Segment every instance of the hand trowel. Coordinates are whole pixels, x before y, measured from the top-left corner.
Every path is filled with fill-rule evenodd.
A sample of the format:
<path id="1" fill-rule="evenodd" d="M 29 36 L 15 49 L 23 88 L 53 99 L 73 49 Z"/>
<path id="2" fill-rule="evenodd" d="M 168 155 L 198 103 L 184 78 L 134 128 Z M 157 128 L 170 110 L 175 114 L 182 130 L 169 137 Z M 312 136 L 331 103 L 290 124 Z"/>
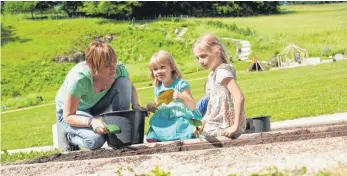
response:
<path id="1" fill-rule="evenodd" d="M 121 130 L 119 126 L 114 124 L 106 124 L 107 130 L 108 128 L 109 133 L 121 133 Z"/>
<path id="2" fill-rule="evenodd" d="M 110 134 L 111 133 L 121 133 L 121 130 L 119 126 L 115 124 L 106 124 L 106 127 Z M 103 120 L 100 116 L 98 119 L 102 121 L 103 121 Z"/>

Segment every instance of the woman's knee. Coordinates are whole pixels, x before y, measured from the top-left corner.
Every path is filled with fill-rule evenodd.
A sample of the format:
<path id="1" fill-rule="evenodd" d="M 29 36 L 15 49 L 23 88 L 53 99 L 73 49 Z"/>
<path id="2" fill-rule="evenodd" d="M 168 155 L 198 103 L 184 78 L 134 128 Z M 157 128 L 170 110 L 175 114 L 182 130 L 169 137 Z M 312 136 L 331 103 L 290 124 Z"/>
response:
<path id="1" fill-rule="evenodd" d="M 105 135 L 93 134 L 89 136 L 85 139 L 85 144 L 87 148 L 91 150 L 95 150 L 101 148 L 104 144 L 106 140 Z"/>
<path id="2" fill-rule="evenodd" d="M 114 86 L 119 90 L 127 90 L 131 88 L 131 83 L 129 79 L 130 78 L 124 77 L 119 77 L 116 81 Z"/>
<path id="3" fill-rule="evenodd" d="M 117 110 L 125 110 L 129 109 L 130 103 L 131 101 L 132 87 L 131 83 L 129 79 L 124 77 L 122 77 L 117 79 L 115 86 L 118 91 L 118 99 L 117 106 L 118 104 Z"/>
<path id="4" fill-rule="evenodd" d="M 115 87 L 118 91 L 120 97 L 129 99 L 129 100 L 131 99 L 132 87 L 131 83 L 129 79 L 124 77 L 119 77 L 121 78 L 118 78 L 115 84 Z"/>

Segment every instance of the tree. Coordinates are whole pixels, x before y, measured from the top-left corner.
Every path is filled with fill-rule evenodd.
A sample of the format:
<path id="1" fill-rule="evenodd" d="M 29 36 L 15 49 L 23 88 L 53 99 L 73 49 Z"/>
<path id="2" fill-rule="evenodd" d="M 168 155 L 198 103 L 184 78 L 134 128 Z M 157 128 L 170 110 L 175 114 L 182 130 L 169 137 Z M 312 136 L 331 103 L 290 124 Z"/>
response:
<path id="1" fill-rule="evenodd" d="M 83 2 L 83 6 L 79 8 L 78 7 L 78 11 L 83 12 L 87 15 L 95 16 L 99 15 L 98 12 L 97 8 L 98 2 L 92 1 L 94 2 Z"/>
<path id="2" fill-rule="evenodd" d="M 1 2 L 1 14 L 3 14 L 4 10 L 4 3 L 6 2 L 2 1 Z"/>
<path id="3" fill-rule="evenodd" d="M 114 2 L 108 1 L 102 1 L 98 3 L 97 8 L 98 13 L 101 14 L 105 17 L 115 16 L 118 12 L 117 6 Z"/>
<path id="4" fill-rule="evenodd" d="M 142 1 L 138 2 L 134 1 L 92 1 L 90 2 L 74 1 L 54 2 L 56 1 L 19 2 L 5 1 L 5 9 L 11 13 L 31 12 L 33 19 L 33 13 L 36 11 L 45 11 L 54 7 L 58 4 L 60 5 L 60 9 L 64 11 L 71 17 L 78 12 L 88 16 L 112 18 L 117 17 L 123 18 L 134 17 L 138 18 L 149 17 L 153 17 L 159 14 L 164 15 L 172 15 L 176 16 L 183 15 L 187 15 L 200 17 L 215 16 L 247 16 L 256 15 L 277 13 L 278 11 L 279 2 L 275 1 L 271 2 L 261 1 L 221 1 L 223 2 L 215 1 Z"/>
<path id="5" fill-rule="evenodd" d="M 233 16 L 234 6 L 234 2 L 216 2 L 218 3 L 214 3 L 213 5 L 216 10 L 217 11 L 219 16 Z"/>
<path id="6" fill-rule="evenodd" d="M 81 1 L 65 1 L 61 2 L 61 10 L 63 10 L 70 18 L 74 16 L 72 15 L 76 15 L 76 12 L 77 14 L 79 8 L 83 6 L 83 2 Z"/>
<path id="7" fill-rule="evenodd" d="M 133 8 L 140 5 L 138 2 L 128 2 L 124 1 L 118 2 L 106 1 L 102 1 L 98 3 L 97 8 L 98 13 L 103 15 L 105 17 L 127 17 L 132 16 L 133 12 Z"/>
<path id="8" fill-rule="evenodd" d="M 116 16 L 123 16 L 128 17 L 133 15 L 133 9 L 142 5 L 138 2 L 134 1 L 122 1 L 120 2 L 116 2 L 117 12 Z"/>
<path id="9" fill-rule="evenodd" d="M 139 3 L 139 4 L 133 8 L 133 13 L 132 15 L 137 18 L 141 18 L 150 16 L 154 16 L 159 14 L 163 15 L 167 13 L 167 4 L 168 2 L 150 1 L 142 1 L 137 3 Z M 155 9 L 155 11 L 151 10 L 154 9 Z"/>
<path id="10" fill-rule="evenodd" d="M 88 15 L 94 16 L 113 17 L 128 17 L 133 15 L 133 9 L 137 7 L 141 6 L 141 3 L 134 1 L 126 2 L 128 1 L 113 2 L 115 1 L 101 1 L 99 2 L 83 2 L 83 7 L 79 9 L 81 10 L 79 11 L 84 12 Z"/>
<path id="11" fill-rule="evenodd" d="M 34 11 L 39 11 L 41 12 L 46 11 L 50 9 L 51 9 L 58 4 L 58 2 L 50 1 L 41 1 L 37 3 L 35 7 Z"/>
<path id="12" fill-rule="evenodd" d="M 20 13 L 24 13 L 29 12 L 31 13 L 31 17 L 34 18 L 33 14 L 36 9 L 35 10 L 36 5 L 40 2 L 29 1 L 19 2 L 21 1 L 15 2 L 11 1 L 7 1 L 5 4 L 5 12 L 8 13 L 15 14 Z"/>
<path id="13" fill-rule="evenodd" d="M 45 11 L 54 7 L 57 3 L 58 2 L 46 1 L 21 1 L 23 2 L 17 1 L 15 2 L 11 1 L 7 1 L 5 4 L 5 12 L 13 14 L 24 13 L 30 12 L 31 13 L 31 17 L 33 20 L 34 16 L 34 12 L 37 11 L 41 11 L 39 12 Z"/>

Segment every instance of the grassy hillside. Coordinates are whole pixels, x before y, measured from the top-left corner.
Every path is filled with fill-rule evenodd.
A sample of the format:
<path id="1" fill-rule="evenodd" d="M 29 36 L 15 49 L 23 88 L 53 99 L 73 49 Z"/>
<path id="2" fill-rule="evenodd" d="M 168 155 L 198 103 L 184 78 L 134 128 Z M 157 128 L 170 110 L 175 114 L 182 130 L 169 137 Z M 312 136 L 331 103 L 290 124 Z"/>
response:
<path id="1" fill-rule="evenodd" d="M 134 82 L 149 80 L 147 72 L 147 64 L 151 55 L 160 48 L 169 50 L 174 56 L 183 72 L 188 73 L 196 71 L 197 67 L 191 53 L 191 46 L 194 40 L 203 33 L 212 32 L 221 37 L 229 37 L 251 41 L 253 51 L 252 56 L 256 55 L 263 60 L 267 60 L 276 53 L 280 52 L 284 47 L 293 42 L 299 46 L 308 49 L 310 56 L 319 56 L 327 46 L 330 50 L 324 57 L 343 52 L 347 44 L 346 36 L 347 32 L 347 3 L 340 4 L 295 6 L 285 6 L 281 8 L 284 14 L 280 15 L 240 18 L 200 19 L 191 19 L 174 22 L 170 20 L 160 21 L 144 22 L 134 25 L 130 25 L 126 22 L 115 22 L 103 19 L 84 18 L 78 19 L 44 20 L 40 21 L 26 20 L 21 16 L 13 16 L 3 15 L 2 20 L 2 80 L 2 98 L 3 104 L 10 108 L 29 106 L 40 103 L 36 97 L 42 96 L 45 102 L 52 102 L 55 94 L 69 69 L 73 67 L 74 63 L 55 63 L 54 58 L 58 56 L 70 54 L 77 50 L 83 52 L 87 46 L 95 37 L 110 34 L 115 34 L 117 38 L 110 43 L 116 50 L 122 61 L 126 63 Z M 181 41 L 174 40 L 175 36 L 173 32 L 175 28 L 189 27 L 189 29 Z M 230 54 L 235 57 L 234 44 L 225 41 Z M 237 70 L 246 68 L 247 64 L 234 63 Z M 222 21 L 223 26 L 212 25 L 217 21 Z M 236 28 L 230 28 L 231 24 L 236 24 Z"/>
<path id="2" fill-rule="evenodd" d="M 147 72 L 146 63 L 151 54 L 161 47 L 166 49 L 175 48 L 181 44 L 172 42 L 173 38 L 169 36 L 168 40 L 163 40 L 170 27 L 163 28 L 159 26 L 163 25 L 172 26 L 163 22 L 159 22 L 151 27 L 147 27 L 131 26 L 126 23 L 115 23 L 99 19 L 77 19 L 55 20 L 36 21 L 24 20 L 16 16 L 3 16 L 3 28 L 11 33 L 13 37 L 7 37 L 14 39 L 9 42 L 3 42 L 2 49 L 2 87 L 3 103 L 9 107 L 14 106 L 26 106 L 36 104 L 35 100 L 36 96 L 41 96 L 47 101 L 52 101 L 67 72 L 73 67 L 74 63 L 55 63 L 54 58 L 58 56 L 71 54 L 75 50 L 84 52 L 88 44 L 98 36 L 102 36 L 108 34 L 115 34 L 117 37 L 111 44 L 116 50 L 121 60 L 127 64 L 132 76 L 133 81 L 137 82 L 150 79 L 142 76 Z M 178 57 L 181 53 L 173 53 Z M 180 52 L 183 49 L 175 49 Z M 130 64 L 132 63 L 142 63 L 140 64 Z M 183 70 L 187 71 L 184 67 Z"/>
<path id="3" fill-rule="evenodd" d="M 324 57 L 338 53 L 343 53 L 347 45 L 347 3 L 339 3 L 338 4 L 308 5 L 282 6 L 281 7 L 282 14 L 278 15 L 237 18 L 225 18 L 218 20 L 226 24 L 235 23 L 241 27 L 248 27 L 256 31 L 257 37 L 252 40 L 251 41 L 253 53 L 262 59 L 267 60 L 275 53 L 279 52 L 290 43 L 294 43 L 300 47 L 305 48 L 308 50 L 310 56 L 320 56 L 326 47 L 330 48 L 330 50 Z"/>
<path id="4" fill-rule="evenodd" d="M 186 25 L 192 31 L 198 26 L 198 22 L 185 22 L 159 21 L 151 23 L 132 25 L 124 22 L 118 23 L 103 19 L 76 19 L 54 20 L 35 21 L 25 20 L 19 16 L 4 16 L 3 27 L 7 31 L 6 39 L 2 47 L 2 98 L 3 104 L 10 108 L 29 106 L 39 104 L 37 96 L 42 96 L 45 102 L 49 101 L 52 102 L 59 87 L 62 83 L 67 72 L 73 67 L 74 63 L 57 63 L 53 60 L 58 56 L 73 54 L 73 51 L 84 51 L 88 44 L 98 36 L 103 36 L 107 34 L 114 34 L 116 37 L 111 43 L 118 53 L 120 60 L 127 64 L 133 82 L 139 82 L 149 80 L 148 71 L 148 61 L 152 54 L 160 49 L 164 49 L 168 50 L 172 53 L 182 72 L 186 73 L 195 72 L 198 68 L 196 63 L 191 54 L 191 47 L 194 39 L 201 34 L 196 32 L 194 37 L 189 38 L 189 34 L 185 35 L 184 39 L 180 41 L 176 41 L 173 31 L 175 26 L 181 28 Z M 246 68 L 248 64 L 235 64 L 242 69 Z"/>
<path id="5" fill-rule="evenodd" d="M 148 87 L 149 81 L 147 66 L 150 56 L 160 48 L 169 50 L 173 55 L 181 70 L 185 73 L 187 80 L 201 78 L 190 82 L 193 96 L 197 99 L 203 95 L 203 85 L 208 73 L 197 66 L 191 52 L 192 43 L 199 35 L 209 32 L 213 33 L 220 37 L 228 37 L 249 40 L 252 45 L 253 55 L 257 55 L 261 60 L 267 60 L 276 53 L 292 42 L 307 49 L 311 56 L 319 56 L 327 46 L 331 49 L 323 58 L 336 53 L 342 53 L 347 46 L 347 3 L 338 4 L 294 6 L 282 7 L 283 14 L 279 15 L 241 18 L 196 18 L 181 20 L 177 22 L 169 20 L 142 22 L 131 26 L 126 22 L 115 22 L 103 19 L 88 18 L 34 21 L 25 19 L 21 16 L 2 16 L 1 76 L 2 104 L 7 106 L 7 110 L 42 103 L 52 103 L 55 95 L 67 72 L 73 67 L 74 63 L 56 63 L 53 59 L 57 56 L 70 54 L 75 50 L 84 51 L 88 44 L 97 36 L 109 34 L 115 34 L 116 38 L 110 43 L 116 50 L 120 58 L 126 65 L 137 88 Z M 238 72 L 238 81 L 246 97 L 246 111 L 248 117 L 266 114 L 271 115 L 273 121 L 347 111 L 346 73 L 347 62 L 345 61 L 322 65 L 275 71 L 252 73 L 243 72 L 251 63 L 238 61 L 233 64 Z M 1 114 L 2 148 L 8 149 L 47 145 L 52 144 L 51 124 L 55 122 L 54 105 L 11 113 Z M 153 101 L 153 88 L 139 89 L 140 98 L 142 104 Z M 180 29 L 184 27 L 190 28 L 180 41 L 176 41 L 173 32 L 176 26 Z M 234 44 L 225 42 L 229 52 L 234 58 L 235 48 Z M 36 96 L 42 96 L 44 101 L 40 102 Z"/>

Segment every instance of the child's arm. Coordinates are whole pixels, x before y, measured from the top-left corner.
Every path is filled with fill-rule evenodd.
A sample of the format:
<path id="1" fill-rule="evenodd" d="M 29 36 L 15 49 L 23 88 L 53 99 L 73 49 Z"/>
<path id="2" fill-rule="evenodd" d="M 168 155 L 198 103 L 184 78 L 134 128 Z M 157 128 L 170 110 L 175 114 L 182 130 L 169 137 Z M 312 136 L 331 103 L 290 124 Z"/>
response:
<path id="1" fill-rule="evenodd" d="M 154 96 L 154 103 L 148 103 L 146 106 L 147 110 L 150 112 L 155 113 L 157 109 L 156 105 L 157 107 L 157 98 L 155 94 Z"/>
<path id="2" fill-rule="evenodd" d="M 189 109 L 194 110 L 196 109 L 196 105 L 194 100 L 190 91 L 190 89 L 185 89 L 181 94 L 179 91 L 175 91 L 173 95 L 173 98 L 176 99 L 180 99 Z"/>
<path id="3" fill-rule="evenodd" d="M 154 103 L 157 104 L 157 98 L 158 97 L 154 96 Z"/>
<path id="4" fill-rule="evenodd" d="M 234 100 L 234 109 L 235 117 L 233 125 L 224 131 L 222 134 L 226 136 L 231 137 L 234 133 L 238 131 L 240 124 L 242 110 L 244 106 L 244 103 L 245 99 L 242 92 L 237 83 L 235 79 L 231 77 L 230 77 L 223 79 L 222 83 L 231 93 Z"/>

